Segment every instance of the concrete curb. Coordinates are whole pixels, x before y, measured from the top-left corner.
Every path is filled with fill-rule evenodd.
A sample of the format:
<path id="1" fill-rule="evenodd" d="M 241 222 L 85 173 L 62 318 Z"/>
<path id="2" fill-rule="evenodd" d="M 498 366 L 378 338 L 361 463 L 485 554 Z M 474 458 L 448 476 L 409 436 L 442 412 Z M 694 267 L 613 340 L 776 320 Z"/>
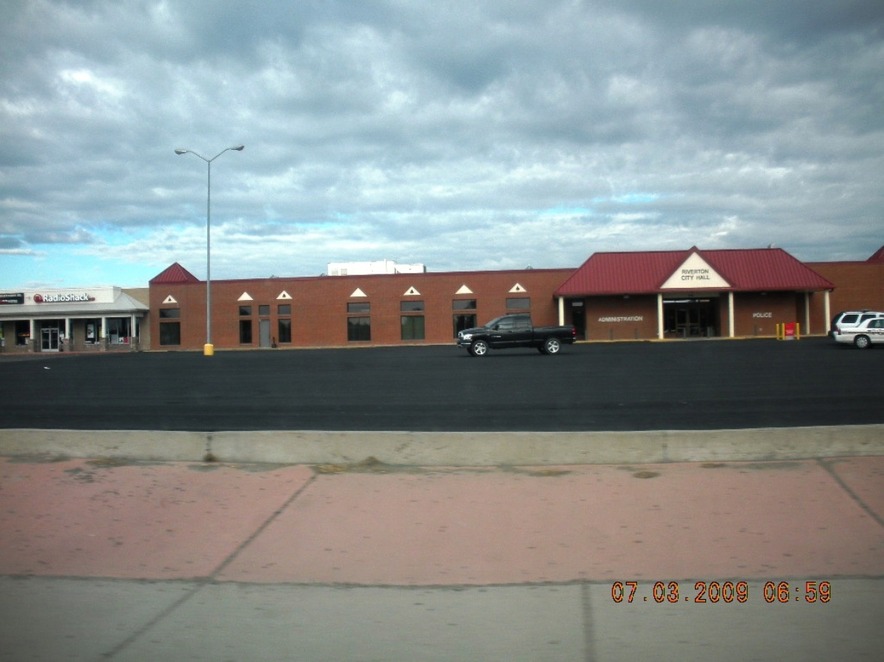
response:
<path id="1" fill-rule="evenodd" d="M 371 457 L 384 464 L 410 466 L 474 466 L 599 464 L 785 460 L 829 457 L 884 455 L 884 425 L 866 425 L 700 431 L 594 432 L 430 432 L 266 431 L 220 432 L 0 429 L 0 456 L 116 457 L 152 461 L 204 461 L 208 457 L 217 461 L 292 464 L 353 464 Z"/>

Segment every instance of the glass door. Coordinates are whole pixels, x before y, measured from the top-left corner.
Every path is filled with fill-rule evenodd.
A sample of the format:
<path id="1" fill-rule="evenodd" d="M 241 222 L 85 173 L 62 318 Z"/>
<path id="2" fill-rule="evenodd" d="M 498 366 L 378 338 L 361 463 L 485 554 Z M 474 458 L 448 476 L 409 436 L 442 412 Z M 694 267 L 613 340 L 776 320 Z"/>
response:
<path id="1" fill-rule="evenodd" d="M 46 323 L 44 322 L 41 326 L 41 351 L 58 351 L 59 347 L 59 341 L 60 333 L 58 323 L 54 322 Z"/>

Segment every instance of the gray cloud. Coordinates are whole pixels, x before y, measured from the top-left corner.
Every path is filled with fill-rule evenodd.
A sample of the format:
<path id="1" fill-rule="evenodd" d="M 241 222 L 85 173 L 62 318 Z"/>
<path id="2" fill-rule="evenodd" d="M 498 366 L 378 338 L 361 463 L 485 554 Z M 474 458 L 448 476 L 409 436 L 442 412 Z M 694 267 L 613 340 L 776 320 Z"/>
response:
<path id="1" fill-rule="evenodd" d="M 428 264 L 431 270 L 576 266 L 595 250 L 780 245 L 803 259 L 864 259 L 880 246 L 884 231 L 881 173 L 884 169 L 883 11 L 879 2 L 717 2 L 634 0 L 599 2 L 524 0 L 517 2 L 123 2 L 4 2 L 0 17 L 0 246 L 23 253 L 56 243 L 159 264 L 179 260 L 198 272 L 204 241 L 206 165 L 190 155 L 175 157 L 172 149 L 185 146 L 209 157 L 227 146 L 244 142 L 245 152 L 226 154 L 213 164 L 213 262 L 220 277 L 319 273 L 328 261 L 388 258 Z M 124 233 L 126 241 L 102 239 L 109 232 Z"/>

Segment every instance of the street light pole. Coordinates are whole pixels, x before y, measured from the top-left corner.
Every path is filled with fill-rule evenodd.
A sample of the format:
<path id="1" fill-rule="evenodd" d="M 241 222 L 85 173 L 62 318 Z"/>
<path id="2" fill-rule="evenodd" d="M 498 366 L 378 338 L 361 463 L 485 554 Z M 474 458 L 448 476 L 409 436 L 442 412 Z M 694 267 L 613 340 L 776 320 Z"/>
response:
<path id="1" fill-rule="evenodd" d="M 214 347 L 212 343 L 211 322 L 211 226 L 211 163 L 227 151 L 240 151 L 244 150 L 244 145 L 237 145 L 223 150 L 210 159 L 206 158 L 194 151 L 187 149 L 175 149 L 175 154 L 180 155 L 190 153 L 207 163 L 207 190 L 206 255 L 207 268 L 206 289 L 206 342 L 204 346 L 204 356 L 214 356 Z"/>

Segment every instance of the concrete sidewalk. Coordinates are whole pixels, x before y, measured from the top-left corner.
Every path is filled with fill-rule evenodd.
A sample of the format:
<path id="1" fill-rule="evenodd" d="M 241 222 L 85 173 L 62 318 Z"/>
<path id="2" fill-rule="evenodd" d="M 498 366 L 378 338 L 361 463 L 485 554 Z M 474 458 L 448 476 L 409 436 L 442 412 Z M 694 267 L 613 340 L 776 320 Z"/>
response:
<path id="1" fill-rule="evenodd" d="M 493 467 L 395 466 L 373 460 L 306 465 L 162 462 L 116 458 L 84 459 L 20 456 L 0 459 L 0 659 L 412 660 L 827 659 L 879 659 L 884 643 L 880 620 L 884 575 L 884 455 L 779 461 Z"/>

